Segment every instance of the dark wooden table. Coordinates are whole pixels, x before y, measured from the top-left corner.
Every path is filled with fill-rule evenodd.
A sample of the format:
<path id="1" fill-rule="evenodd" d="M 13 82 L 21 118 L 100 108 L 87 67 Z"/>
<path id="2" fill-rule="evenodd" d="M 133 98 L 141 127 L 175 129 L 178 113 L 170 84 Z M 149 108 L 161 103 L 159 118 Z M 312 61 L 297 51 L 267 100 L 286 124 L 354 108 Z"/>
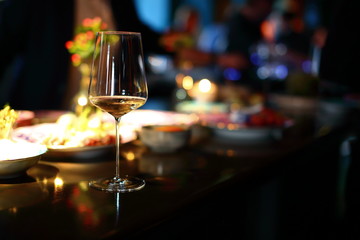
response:
<path id="1" fill-rule="evenodd" d="M 121 173 L 141 177 L 146 180 L 145 188 L 137 192 L 117 194 L 103 192 L 89 188 L 88 181 L 96 178 L 112 176 L 115 170 L 115 164 L 112 151 L 92 158 L 51 158 L 44 156 L 41 162 L 27 171 L 27 175 L 14 179 L 0 180 L 0 240 L 31 239 L 204 239 L 216 237 L 223 239 L 315 239 L 320 236 L 332 238 L 341 234 L 341 188 L 339 191 L 339 179 L 340 145 L 354 132 L 350 123 L 335 128 L 323 123 L 319 124 L 314 117 L 299 117 L 295 125 L 286 131 L 282 139 L 278 141 L 248 145 L 209 137 L 194 140 L 190 146 L 175 153 L 167 154 L 152 153 L 137 140 L 122 146 Z"/>

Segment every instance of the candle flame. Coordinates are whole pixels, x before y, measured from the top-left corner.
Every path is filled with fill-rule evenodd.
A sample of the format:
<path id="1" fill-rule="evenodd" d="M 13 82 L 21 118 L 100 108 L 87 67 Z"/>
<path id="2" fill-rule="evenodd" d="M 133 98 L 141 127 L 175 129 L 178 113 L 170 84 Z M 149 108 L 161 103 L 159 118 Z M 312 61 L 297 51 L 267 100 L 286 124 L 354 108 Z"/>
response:
<path id="1" fill-rule="evenodd" d="M 205 93 L 210 92 L 210 91 L 212 87 L 212 86 L 211 82 L 207 79 L 204 79 L 200 80 L 198 87 L 199 87 L 199 91 Z"/>

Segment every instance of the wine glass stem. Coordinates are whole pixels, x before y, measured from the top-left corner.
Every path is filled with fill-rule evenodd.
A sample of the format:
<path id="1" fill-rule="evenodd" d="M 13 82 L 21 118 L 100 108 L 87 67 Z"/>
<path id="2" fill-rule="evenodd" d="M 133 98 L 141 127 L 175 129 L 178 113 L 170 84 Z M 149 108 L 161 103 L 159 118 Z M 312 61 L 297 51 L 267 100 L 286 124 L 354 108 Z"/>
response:
<path id="1" fill-rule="evenodd" d="M 116 166 L 115 179 L 118 180 L 120 179 L 120 140 L 121 142 L 120 135 L 120 125 L 121 117 L 117 117 L 115 118 L 116 126 Z"/>

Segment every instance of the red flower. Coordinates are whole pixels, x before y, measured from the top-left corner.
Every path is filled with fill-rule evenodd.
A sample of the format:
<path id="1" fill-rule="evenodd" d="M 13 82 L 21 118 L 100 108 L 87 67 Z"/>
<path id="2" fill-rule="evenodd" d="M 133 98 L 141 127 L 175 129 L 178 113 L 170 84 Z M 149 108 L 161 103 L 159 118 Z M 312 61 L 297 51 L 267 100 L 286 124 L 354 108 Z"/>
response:
<path id="1" fill-rule="evenodd" d="M 83 21 L 83 26 L 87 27 L 91 26 L 91 25 L 93 21 L 93 20 L 89 18 L 85 18 Z"/>
<path id="2" fill-rule="evenodd" d="M 81 58 L 82 57 L 78 54 L 76 53 L 71 56 L 71 61 L 76 65 L 80 64 Z"/>
<path id="3" fill-rule="evenodd" d="M 107 28 L 107 24 L 103 22 L 101 25 L 101 29 L 106 29 Z"/>
<path id="4" fill-rule="evenodd" d="M 76 28 L 76 33 L 72 40 L 65 43 L 65 46 L 68 50 L 70 54 L 74 54 L 71 56 L 71 60 L 74 66 L 79 66 L 84 60 L 92 57 L 94 49 L 94 44 L 95 36 L 96 32 L 103 30 L 102 27 L 108 26 L 104 23 L 100 17 L 96 17 L 92 19 L 88 18 L 83 19 L 82 24 Z"/>
<path id="5" fill-rule="evenodd" d="M 98 24 L 102 21 L 100 17 L 95 17 L 93 20 L 94 25 L 95 24 Z"/>
<path id="6" fill-rule="evenodd" d="M 68 41 L 65 43 L 65 47 L 68 49 L 69 49 L 74 45 L 72 41 Z"/>
<path id="7" fill-rule="evenodd" d="M 86 34 L 88 40 L 93 39 L 95 35 L 92 31 L 87 31 Z"/>

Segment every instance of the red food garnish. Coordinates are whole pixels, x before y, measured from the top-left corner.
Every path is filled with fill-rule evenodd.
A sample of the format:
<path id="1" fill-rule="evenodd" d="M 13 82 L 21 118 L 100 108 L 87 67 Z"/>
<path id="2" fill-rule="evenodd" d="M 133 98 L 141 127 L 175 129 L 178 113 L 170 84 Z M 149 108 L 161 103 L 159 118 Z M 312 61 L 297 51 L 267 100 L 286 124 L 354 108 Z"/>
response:
<path id="1" fill-rule="evenodd" d="M 174 126 L 159 126 L 161 127 L 157 127 L 154 129 L 158 131 L 173 132 L 184 131 L 184 129 L 180 127 Z"/>
<path id="2" fill-rule="evenodd" d="M 85 146 L 97 146 L 110 145 L 115 144 L 116 139 L 115 136 L 111 135 L 106 135 L 106 136 L 100 139 L 90 138 L 86 139 L 84 143 Z"/>
<path id="3" fill-rule="evenodd" d="M 272 109 L 268 108 L 264 108 L 258 113 L 254 114 L 249 117 L 248 124 L 251 126 L 283 126 L 285 122 L 285 117 L 283 116 L 279 113 Z"/>

